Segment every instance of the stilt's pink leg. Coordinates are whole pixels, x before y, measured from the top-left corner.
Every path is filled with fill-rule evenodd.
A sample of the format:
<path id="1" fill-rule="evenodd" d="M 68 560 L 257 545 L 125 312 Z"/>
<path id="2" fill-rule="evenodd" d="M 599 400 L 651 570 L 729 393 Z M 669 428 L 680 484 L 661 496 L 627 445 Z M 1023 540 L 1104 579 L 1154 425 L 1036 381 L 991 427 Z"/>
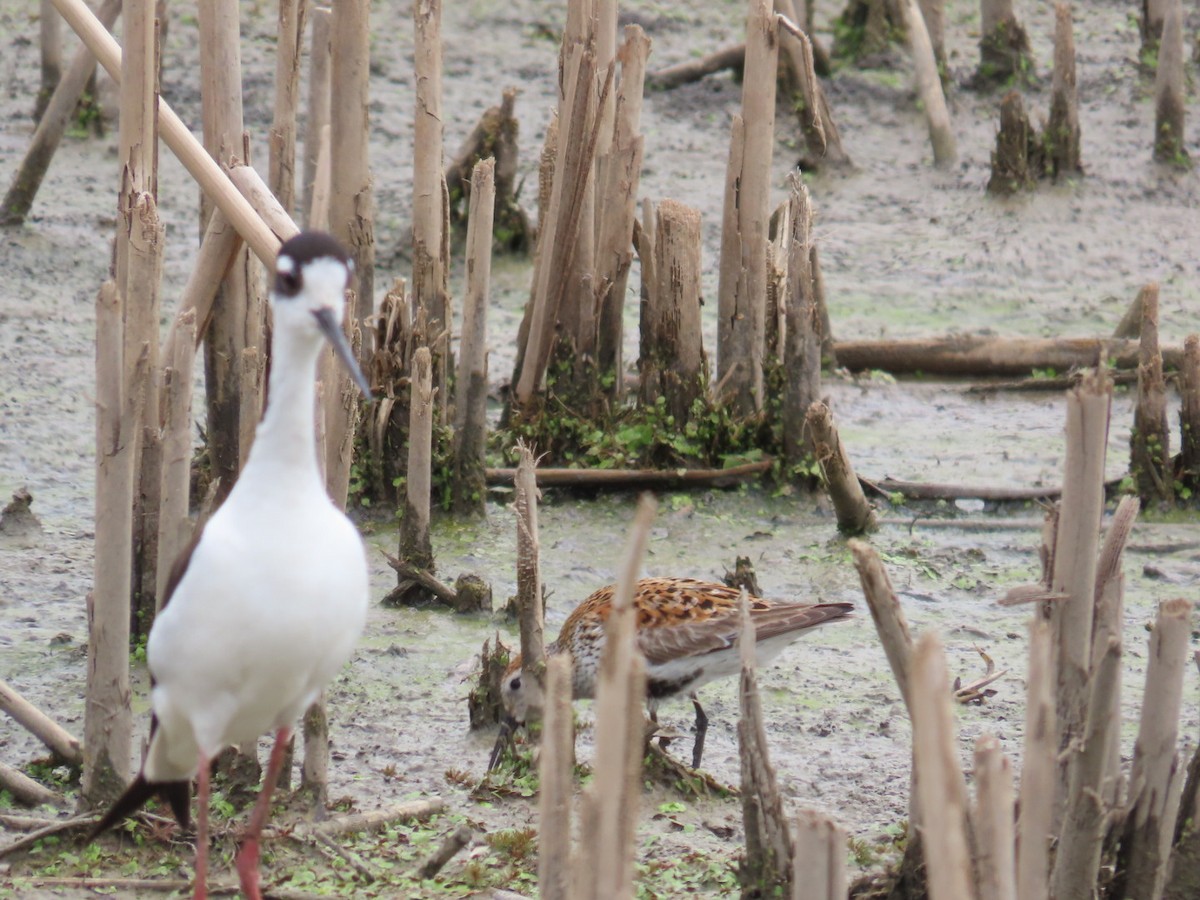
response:
<path id="1" fill-rule="evenodd" d="M 242 890 L 248 900 L 261 900 L 259 885 L 259 839 L 270 810 L 270 799 L 284 761 L 285 753 L 291 732 L 290 728 L 281 728 L 277 732 L 260 793 L 247 828 L 236 862 Z"/>
<path id="2" fill-rule="evenodd" d="M 194 900 L 206 900 L 207 896 L 206 882 L 209 845 L 209 836 L 208 821 L 211 765 L 209 760 L 202 752 L 199 757 L 198 788 L 198 807 L 197 811 L 195 881 L 193 896 Z"/>

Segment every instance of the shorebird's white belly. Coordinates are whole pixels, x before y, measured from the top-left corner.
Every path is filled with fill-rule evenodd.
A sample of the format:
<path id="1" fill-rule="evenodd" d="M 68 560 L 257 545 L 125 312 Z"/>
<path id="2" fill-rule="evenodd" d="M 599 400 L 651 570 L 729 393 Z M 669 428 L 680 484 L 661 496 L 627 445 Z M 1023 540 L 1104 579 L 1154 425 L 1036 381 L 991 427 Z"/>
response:
<path id="1" fill-rule="evenodd" d="M 253 491 L 235 490 L 207 526 L 181 582 L 155 624 L 146 651 L 154 680 L 153 703 L 160 727 L 146 765 L 146 775 L 153 781 L 192 776 L 199 751 L 210 757 L 223 748 L 293 723 L 348 658 L 365 622 L 368 590 L 364 548 L 356 529 L 324 496 L 298 490 L 288 499 L 255 497 Z"/>

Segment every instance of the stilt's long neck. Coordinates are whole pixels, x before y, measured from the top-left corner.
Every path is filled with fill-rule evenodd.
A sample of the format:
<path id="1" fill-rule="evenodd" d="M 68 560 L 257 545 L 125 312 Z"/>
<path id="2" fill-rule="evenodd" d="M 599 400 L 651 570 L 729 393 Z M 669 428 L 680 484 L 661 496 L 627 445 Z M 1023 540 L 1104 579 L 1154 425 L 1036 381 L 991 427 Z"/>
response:
<path id="1" fill-rule="evenodd" d="M 274 333 L 267 405 L 263 419 L 258 425 L 246 470 L 265 460 L 270 460 L 271 466 L 289 469 L 288 479 L 310 478 L 317 484 L 322 483 L 317 459 L 314 416 L 315 404 L 315 369 L 321 343 L 296 334 L 289 329 L 277 329 Z"/>

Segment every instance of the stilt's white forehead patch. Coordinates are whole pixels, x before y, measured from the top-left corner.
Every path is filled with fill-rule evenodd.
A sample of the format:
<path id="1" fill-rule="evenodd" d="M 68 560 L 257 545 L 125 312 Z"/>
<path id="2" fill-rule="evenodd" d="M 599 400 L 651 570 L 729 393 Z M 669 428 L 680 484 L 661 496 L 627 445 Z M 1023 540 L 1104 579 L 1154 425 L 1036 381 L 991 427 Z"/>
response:
<path id="1" fill-rule="evenodd" d="M 276 266 L 277 272 L 281 274 L 291 274 L 295 272 L 296 267 L 294 259 L 290 256 L 281 254 L 277 257 Z"/>

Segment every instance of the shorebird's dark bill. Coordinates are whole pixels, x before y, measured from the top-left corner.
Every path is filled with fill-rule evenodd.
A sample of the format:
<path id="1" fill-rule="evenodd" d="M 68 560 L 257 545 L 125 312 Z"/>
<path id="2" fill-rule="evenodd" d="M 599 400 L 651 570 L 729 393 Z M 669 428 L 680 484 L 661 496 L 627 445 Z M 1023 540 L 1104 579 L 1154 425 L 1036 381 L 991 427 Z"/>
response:
<path id="1" fill-rule="evenodd" d="M 359 386 L 367 400 L 373 400 L 369 385 L 358 364 L 342 329 L 334 317 L 330 309 L 320 309 L 313 313 L 322 331 L 333 347 L 337 355 L 349 370 L 355 382 Z"/>
<path id="2" fill-rule="evenodd" d="M 489 774 L 496 768 L 503 754 L 505 746 L 509 743 L 518 724 L 514 717 L 506 715 L 501 722 L 496 742 L 490 756 L 487 770 Z"/>

